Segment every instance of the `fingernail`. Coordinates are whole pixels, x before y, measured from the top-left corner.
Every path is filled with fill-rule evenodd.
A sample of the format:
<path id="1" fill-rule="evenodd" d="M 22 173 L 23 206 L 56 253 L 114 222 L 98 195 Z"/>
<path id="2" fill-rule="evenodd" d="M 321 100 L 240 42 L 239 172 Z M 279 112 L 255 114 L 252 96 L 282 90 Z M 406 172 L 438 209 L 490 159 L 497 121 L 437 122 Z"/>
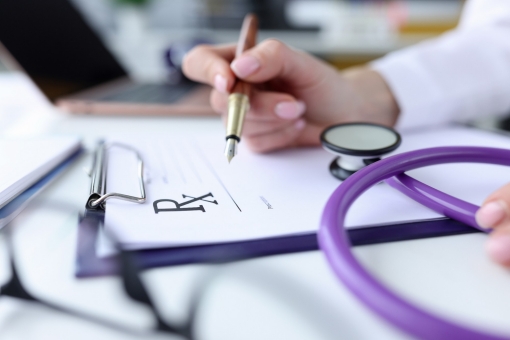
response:
<path id="1" fill-rule="evenodd" d="M 254 57 L 249 55 L 245 55 L 240 57 L 241 58 L 236 59 L 231 63 L 231 67 L 234 72 L 240 77 L 246 77 L 248 76 L 260 68 L 260 62 Z"/>
<path id="2" fill-rule="evenodd" d="M 214 86 L 216 90 L 222 93 L 227 93 L 227 81 L 225 77 L 219 74 L 217 74 L 214 79 Z"/>
<path id="3" fill-rule="evenodd" d="M 305 120 L 301 119 L 297 121 L 296 120 L 295 126 L 294 124 L 295 129 L 299 131 L 304 129 L 306 124 Z"/>
<path id="4" fill-rule="evenodd" d="M 506 264 L 510 264 L 510 235 L 498 235 L 494 237 L 490 237 L 486 244 L 486 248 L 489 255 L 493 260 L 499 263 Z"/>
<path id="5" fill-rule="evenodd" d="M 279 103 L 275 106 L 275 112 L 280 118 L 287 119 L 293 119 L 298 117 L 302 115 L 305 111 L 306 107 L 304 102 L 300 101 L 291 101 L 287 102 L 283 102 Z"/>
<path id="6" fill-rule="evenodd" d="M 494 227 L 505 218 L 506 214 L 506 204 L 500 200 L 496 200 L 498 201 L 493 201 L 485 204 L 477 211 L 476 216 L 476 220 L 478 224 L 482 227 L 487 228 L 492 228 Z"/>

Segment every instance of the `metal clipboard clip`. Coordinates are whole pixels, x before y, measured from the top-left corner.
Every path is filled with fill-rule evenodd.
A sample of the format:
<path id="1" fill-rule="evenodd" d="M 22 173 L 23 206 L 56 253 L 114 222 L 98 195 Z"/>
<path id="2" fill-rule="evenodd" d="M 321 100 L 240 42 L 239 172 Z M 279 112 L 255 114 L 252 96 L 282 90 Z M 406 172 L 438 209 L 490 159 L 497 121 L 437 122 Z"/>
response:
<path id="1" fill-rule="evenodd" d="M 146 200 L 145 188 L 143 175 L 144 169 L 144 165 L 143 160 L 138 151 L 131 146 L 119 143 L 110 143 L 106 144 L 104 141 L 100 141 L 95 151 L 92 168 L 90 175 L 91 179 L 91 184 L 90 195 L 87 201 L 86 208 L 89 209 L 104 209 L 104 202 L 110 199 L 118 199 L 138 203 L 144 203 Z M 140 197 L 132 196 L 115 192 L 107 193 L 106 191 L 108 156 L 108 150 L 113 147 L 117 147 L 134 152 L 138 159 L 137 170 L 137 174 L 140 190 Z"/>

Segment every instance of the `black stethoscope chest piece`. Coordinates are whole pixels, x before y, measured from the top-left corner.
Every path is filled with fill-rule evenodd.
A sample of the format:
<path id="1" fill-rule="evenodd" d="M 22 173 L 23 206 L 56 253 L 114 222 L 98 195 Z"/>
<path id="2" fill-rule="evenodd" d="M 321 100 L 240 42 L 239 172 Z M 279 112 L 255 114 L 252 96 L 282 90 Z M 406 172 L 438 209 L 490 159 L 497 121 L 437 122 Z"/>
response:
<path id="1" fill-rule="evenodd" d="M 346 123 L 331 126 L 324 130 L 320 137 L 322 145 L 325 150 L 338 156 L 330 163 L 330 171 L 332 175 L 341 180 L 344 180 L 363 167 L 379 160 L 382 155 L 392 152 L 401 144 L 401 138 L 399 134 L 391 128 L 381 125 L 369 123 Z"/>

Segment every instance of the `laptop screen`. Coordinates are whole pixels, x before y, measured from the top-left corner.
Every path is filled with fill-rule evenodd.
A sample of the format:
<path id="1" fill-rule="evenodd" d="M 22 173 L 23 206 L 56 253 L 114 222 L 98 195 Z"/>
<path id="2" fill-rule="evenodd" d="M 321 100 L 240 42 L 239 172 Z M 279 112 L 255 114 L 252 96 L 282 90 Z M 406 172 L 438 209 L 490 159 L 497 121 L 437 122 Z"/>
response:
<path id="1" fill-rule="evenodd" d="M 0 0 L 0 41 L 19 64 L 28 74 L 50 100 L 104 83 L 125 76 L 126 72 L 104 45 L 100 39 L 68 0 Z"/>

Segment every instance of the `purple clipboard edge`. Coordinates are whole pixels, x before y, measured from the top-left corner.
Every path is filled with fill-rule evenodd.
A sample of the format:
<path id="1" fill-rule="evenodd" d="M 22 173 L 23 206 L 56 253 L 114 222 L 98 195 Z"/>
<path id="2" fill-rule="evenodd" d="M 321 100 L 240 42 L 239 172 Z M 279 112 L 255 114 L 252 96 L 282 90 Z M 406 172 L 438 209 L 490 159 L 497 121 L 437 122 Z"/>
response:
<path id="1" fill-rule="evenodd" d="M 300 235 L 277 237 L 245 241 L 181 247 L 151 249 L 131 251 L 138 266 L 143 269 L 198 263 L 224 263 L 266 256 L 317 250 L 318 246 L 315 232 Z M 479 231 L 464 224 L 447 218 L 438 219 L 403 223 L 399 224 L 372 226 L 347 230 L 353 246 L 358 246 L 435 237 L 475 233 Z M 80 218 L 78 234 L 78 238 L 76 276 L 80 278 L 114 275 L 117 273 L 117 260 L 115 256 L 101 258 L 96 255 L 96 245 L 99 228 L 103 225 L 104 217 L 104 211 L 87 211 L 84 216 Z"/>

